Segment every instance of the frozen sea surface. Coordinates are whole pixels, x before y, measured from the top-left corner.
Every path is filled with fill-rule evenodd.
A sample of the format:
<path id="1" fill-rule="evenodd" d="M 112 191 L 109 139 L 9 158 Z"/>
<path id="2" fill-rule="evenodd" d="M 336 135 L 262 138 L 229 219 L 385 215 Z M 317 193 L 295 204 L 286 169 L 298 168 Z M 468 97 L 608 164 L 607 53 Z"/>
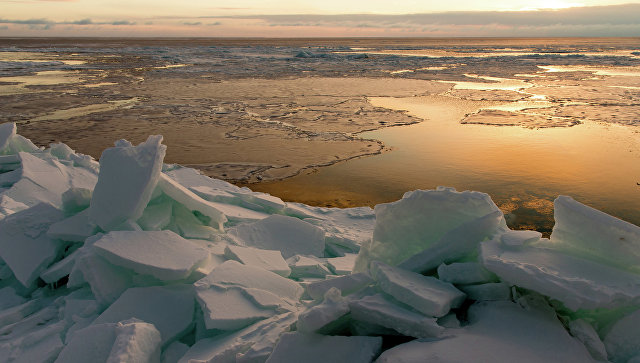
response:
<path id="1" fill-rule="evenodd" d="M 637 140 L 640 108 L 640 58 L 636 41 L 622 38 L 597 39 L 568 38 L 562 39 L 341 39 L 291 40 L 151 39 L 5 39 L 0 42 L 0 120 L 17 122 L 21 133 L 40 145 L 64 141 L 76 150 L 97 157 L 114 139 L 125 138 L 141 143 L 150 133 L 163 134 L 169 149 L 166 161 L 192 166 L 210 175 L 296 201 L 323 206 L 370 206 L 399 198 L 405 190 L 446 185 L 490 192 L 511 226 L 549 232 L 552 225 L 552 199 L 559 194 L 568 194 L 619 217 L 639 223 L 640 186 L 640 147 Z"/>

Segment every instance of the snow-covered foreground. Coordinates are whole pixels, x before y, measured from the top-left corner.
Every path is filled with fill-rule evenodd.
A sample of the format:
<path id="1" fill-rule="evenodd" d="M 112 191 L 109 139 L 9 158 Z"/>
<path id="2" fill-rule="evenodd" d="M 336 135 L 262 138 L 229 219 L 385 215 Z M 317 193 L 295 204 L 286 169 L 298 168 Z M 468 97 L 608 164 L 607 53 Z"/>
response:
<path id="1" fill-rule="evenodd" d="M 447 189 L 407 192 L 401 200 L 371 208 L 329 209 L 290 203 L 204 176 L 192 169 L 162 163 L 166 148 L 158 135 L 135 147 L 122 139 L 103 153 L 100 163 L 59 143 L 43 150 L 17 134 L 15 124 L 1 124 L 0 133 L 0 360 L 8 362 L 397 362 L 490 362 L 591 361 L 640 362 L 640 228 L 578 203 L 567 196 L 555 200 L 556 225 L 549 240 L 534 231 L 509 231 L 500 211 L 487 194 Z"/>

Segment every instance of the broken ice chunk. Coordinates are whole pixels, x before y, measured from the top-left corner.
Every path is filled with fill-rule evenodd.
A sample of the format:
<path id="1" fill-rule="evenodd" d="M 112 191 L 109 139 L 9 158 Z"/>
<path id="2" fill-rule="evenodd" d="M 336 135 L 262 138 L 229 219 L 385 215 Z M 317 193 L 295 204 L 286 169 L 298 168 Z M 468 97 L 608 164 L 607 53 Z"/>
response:
<path id="1" fill-rule="evenodd" d="M 325 245 L 324 238 L 324 231 L 317 227 L 311 224 L 295 218 L 281 215 L 273 215 L 269 217 L 254 223 L 242 224 L 235 227 L 228 232 L 239 240 L 239 242 L 247 246 L 255 247 L 263 249 L 280 250 L 285 259 L 297 254 L 323 257 Z"/>
<path id="2" fill-rule="evenodd" d="M 118 298 L 125 290 L 133 285 L 132 276 L 131 271 L 115 266 L 96 254 L 89 250 L 83 248 L 78 250 L 75 264 L 70 274 L 68 285 L 77 286 L 84 281 L 88 283 L 96 299 L 100 305 L 105 305 L 110 304 Z"/>
<path id="3" fill-rule="evenodd" d="M 5 286 L 7 287 L 0 288 L 0 310 L 5 311 L 9 308 L 19 305 L 25 302 L 26 300 L 25 298 L 17 294 L 14 288 L 10 286 Z"/>
<path id="4" fill-rule="evenodd" d="M 384 352 L 376 362 L 385 363 L 399 362 L 408 363 L 431 362 L 519 362 L 526 363 L 549 362 L 593 362 L 592 358 L 581 343 L 569 335 L 555 316 L 533 310 L 526 310 L 510 301 L 473 304 L 469 310 L 469 325 L 460 329 L 450 330 L 448 335 L 438 340 L 415 340 L 395 347 Z"/>
<path id="5" fill-rule="evenodd" d="M 97 253 L 113 264 L 131 269 L 140 274 L 150 275 L 164 281 L 178 280 L 183 279 L 190 275 L 196 267 L 208 257 L 208 251 L 170 231 L 114 231 L 105 235 L 93 245 Z"/>
<path id="6" fill-rule="evenodd" d="M 42 362 L 53 362 L 64 347 L 61 336 L 65 328 L 63 321 L 46 325 L 38 329 L 27 332 L 23 335 L 0 343 L 0 357 L 11 362 L 21 363 Z M 9 338 L 4 335 L 3 338 Z"/>
<path id="7" fill-rule="evenodd" d="M 162 353 L 161 358 L 161 363 L 176 363 L 186 354 L 189 349 L 189 346 L 185 344 L 178 341 L 175 341 L 168 346 Z"/>
<path id="8" fill-rule="evenodd" d="M 147 140 L 135 147 L 131 146 L 118 146 L 106 149 L 100 158 L 100 174 L 94 190 L 89 209 L 90 219 L 105 231 L 113 230 L 127 221 L 135 221 L 141 217 L 145 208 L 160 177 L 162 165 L 166 150 L 166 146 L 161 144 L 162 136 L 150 136 Z"/>
<path id="9" fill-rule="evenodd" d="M 149 362 L 160 361 L 160 333 L 153 325 L 134 319 L 117 323 L 97 324 L 77 331 L 60 354 L 55 362 L 64 363 L 106 362 L 110 363 L 121 362 Z"/>
<path id="10" fill-rule="evenodd" d="M 131 288 L 126 291 L 93 322 L 94 325 L 99 324 L 119 322 L 127 319 L 136 318 L 154 325 L 161 334 L 163 347 L 166 343 L 179 338 L 193 326 L 194 305 L 194 291 L 192 286 L 184 285 L 174 285 L 170 286 L 160 286 Z"/>
<path id="11" fill-rule="evenodd" d="M 640 300 L 640 280 L 637 275 L 633 274 L 588 260 L 547 249 L 530 246 L 519 249 L 504 248 L 498 239 L 481 243 L 481 256 L 484 266 L 489 270 L 498 275 L 500 279 L 514 285 L 526 288 L 560 301 L 564 303 L 566 307 L 574 311 L 579 309 L 616 308 Z"/>
<path id="12" fill-rule="evenodd" d="M 480 242 L 494 234 L 503 222 L 504 218 L 501 211 L 495 211 L 484 216 L 465 223 L 458 227 L 445 233 L 442 238 L 423 251 L 414 255 L 400 263 L 397 267 L 416 272 L 426 272 L 434 269 L 442 263 L 449 263 L 457 261 L 467 256 L 477 253 Z"/>
<path id="13" fill-rule="evenodd" d="M 93 172 L 83 168 L 64 165 L 57 160 L 46 154 L 31 154 L 20 151 L 19 156 L 21 163 L 21 168 L 14 171 L 20 179 L 15 183 L 4 194 L 16 201 L 32 206 L 41 202 L 46 202 L 58 207 L 62 205 L 62 194 L 70 188 L 80 188 L 93 189 L 97 179 L 96 175 Z"/>
<path id="14" fill-rule="evenodd" d="M 609 359 L 613 362 L 626 362 L 636 356 L 640 355 L 640 334 L 638 333 L 640 325 L 640 310 L 637 310 L 625 316 L 615 323 L 608 331 L 604 337 L 604 343 Z"/>
<path id="15" fill-rule="evenodd" d="M 345 275 L 351 273 L 355 264 L 355 261 L 357 257 L 357 254 L 345 254 L 345 256 L 332 258 L 327 259 L 328 264 L 329 268 L 333 270 L 335 274 L 340 275 Z"/>
<path id="16" fill-rule="evenodd" d="M 382 290 L 393 297 L 397 300 L 410 306 L 428 316 L 437 317 L 441 317 L 447 314 L 451 308 L 457 308 L 464 302 L 465 294 L 450 284 L 441 281 L 433 277 L 424 276 L 416 273 L 387 265 L 378 261 L 374 261 L 371 265 L 372 275 L 378 282 Z"/>
<path id="17" fill-rule="evenodd" d="M 501 235 L 501 241 L 503 245 L 510 247 L 519 247 L 531 244 L 540 240 L 542 236 L 540 232 L 535 231 L 523 230 L 510 230 Z"/>
<path id="18" fill-rule="evenodd" d="M 307 292 L 313 300 L 318 300 L 322 299 L 327 291 L 334 287 L 340 290 L 345 295 L 355 292 L 364 288 L 373 282 L 372 278 L 368 274 L 362 273 L 355 274 L 352 274 L 311 283 L 306 288 Z"/>
<path id="19" fill-rule="evenodd" d="M 87 212 L 86 210 L 79 213 L 55 223 L 51 225 L 47 232 L 47 234 L 50 238 L 73 242 L 84 242 L 85 239 L 97 233 L 98 227 L 89 220 L 88 210 Z"/>
<path id="20" fill-rule="evenodd" d="M 330 288 L 334 287 L 341 291 L 345 295 L 353 293 L 366 287 L 374 281 L 368 274 L 362 273 L 354 274 L 332 278 L 326 280 L 310 283 L 312 284 L 307 285 L 307 292 L 312 299 L 317 300 L 321 300 Z"/>
<path id="21" fill-rule="evenodd" d="M 344 336 L 326 336 L 314 334 L 290 333 L 285 333 L 281 337 L 266 363 L 302 362 L 311 363 L 339 362 L 362 363 L 371 362 L 377 355 L 381 349 L 382 341 L 382 337 Z"/>
<path id="22" fill-rule="evenodd" d="M 143 230 L 152 231 L 157 231 L 162 229 L 166 227 L 171 222 L 172 214 L 172 203 L 168 201 L 164 202 L 147 206 L 144 210 L 142 215 L 137 222 Z"/>
<path id="23" fill-rule="evenodd" d="M 61 211 L 49 204 L 43 203 L 11 215 L 0 221 L 0 256 L 10 268 L 20 283 L 26 287 L 32 286 L 40 275 L 58 256 L 63 246 L 47 236 L 46 232 L 51 224 L 61 220 L 64 216 Z"/>
<path id="24" fill-rule="evenodd" d="M 70 254 L 60 261 L 59 261 L 48 268 L 40 274 L 40 278 L 45 282 L 50 284 L 58 281 L 62 278 L 70 274 L 75 264 L 75 260 L 79 254 L 77 249 Z"/>
<path id="25" fill-rule="evenodd" d="M 206 277 L 195 283 L 197 287 L 214 285 L 215 284 L 225 287 L 236 286 L 266 290 L 282 298 L 297 302 L 303 292 L 302 287 L 297 283 L 274 273 L 261 268 L 245 265 L 233 260 L 229 260 L 218 266 Z"/>
<path id="26" fill-rule="evenodd" d="M 419 190 L 405 193 L 402 199 L 396 202 L 376 205 L 375 210 L 376 218 L 372 242 L 363 244 L 354 271 L 361 272 L 366 271 L 370 262 L 376 260 L 392 265 L 396 265 L 405 260 L 427 249 L 440 240 L 449 232 L 465 224 L 494 212 L 500 213 L 497 223 L 489 223 L 473 229 L 466 229 L 459 232 L 460 241 L 452 241 L 458 244 L 474 244 L 493 234 L 498 227 L 507 227 L 500 211 L 487 194 L 476 192 L 457 192 L 451 189 L 441 189 L 439 190 Z M 434 268 L 444 261 L 440 260 L 435 263 Z"/>
<path id="27" fill-rule="evenodd" d="M 445 330 L 436 323 L 436 319 L 427 317 L 399 306 L 391 302 L 381 294 L 371 295 L 358 300 L 349 302 L 349 306 L 352 318 L 358 320 L 383 326 L 394 330 L 402 334 L 418 338 L 437 337 Z"/>
<path id="28" fill-rule="evenodd" d="M 287 277 L 291 272 L 291 270 L 279 251 L 271 250 L 267 250 L 249 247 L 245 247 L 229 245 L 225 250 L 225 258 L 236 260 L 246 265 L 263 268 L 263 269 L 274 272 L 282 276 Z"/>
<path id="29" fill-rule="evenodd" d="M 598 361 L 608 361 L 607 353 L 604 345 L 592 325 L 582 319 L 579 319 L 569 322 L 568 327 L 571 334 L 583 343 L 593 358 Z"/>
<path id="30" fill-rule="evenodd" d="M 244 362 L 264 362 L 272 351 L 281 334 L 291 329 L 291 325 L 295 322 L 295 314 L 291 313 L 285 313 L 258 322 L 237 332 L 198 340 L 179 361 L 179 363 L 198 362 L 235 362 L 239 363 Z"/>
<path id="31" fill-rule="evenodd" d="M 348 313 L 350 309 L 347 300 L 341 296 L 341 292 L 336 288 L 332 288 L 324 295 L 324 301 L 320 304 L 312 307 L 301 313 L 298 317 L 297 330 L 303 332 L 312 333 L 317 331 L 323 327 Z"/>
<path id="32" fill-rule="evenodd" d="M 555 224 L 551 236 L 551 241 L 546 246 L 578 256 L 630 271 L 640 273 L 640 227 L 634 225 L 582 204 L 566 196 L 560 196 L 554 202 L 554 214 Z"/>
<path id="33" fill-rule="evenodd" d="M 258 306 L 245 296 L 240 288 L 223 288 L 214 285 L 206 288 L 199 287 L 196 292 L 196 296 L 204 315 L 205 325 L 207 329 L 229 330 L 237 330 L 245 327 L 257 321 L 273 316 L 276 312 L 271 309 L 265 309 Z"/>
<path id="34" fill-rule="evenodd" d="M 9 142 L 14 135 L 16 135 L 17 129 L 15 123 L 2 123 L 0 126 L 0 154 L 8 153 L 7 149 L 9 145 Z"/>
<path id="35" fill-rule="evenodd" d="M 324 261 L 318 258 L 298 255 L 295 255 L 286 260 L 291 270 L 290 278 L 319 277 L 324 277 L 331 274 L 331 273 L 325 265 Z"/>
<path id="36" fill-rule="evenodd" d="M 74 214 L 79 212 L 89 207 L 93 191 L 91 189 L 83 188 L 70 188 L 62 194 L 62 202 L 63 210 L 68 214 Z"/>
<path id="37" fill-rule="evenodd" d="M 217 234 L 217 231 L 212 227 L 203 224 L 203 221 L 198 218 L 192 211 L 180 204 L 173 204 L 172 213 L 174 218 L 173 223 L 178 229 L 181 235 L 186 238 L 203 239 L 210 239 Z"/>
<path id="38" fill-rule="evenodd" d="M 479 301 L 489 301 L 510 300 L 511 296 L 511 289 L 509 285 L 503 282 L 496 283 L 489 283 L 473 285 L 456 286 L 466 294 L 468 299 Z"/>
<path id="39" fill-rule="evenodd" d="M 497 276 L 484 268 L 482 265 L 476 262 L 468 262 L 466 263 L 453 263 L 448 265 L 442 264 L 437 268 L 438 278 L 442 281 L 454 284 L 472 284 L 497 281 Z"/>
<path id="40" fill-rule="evenodd" d="M 209 218 L 208 225 L 218 230 L 223 230 L 223 225 L 227 220 L 223 213 L 219 210 L 211 203 L 201 198 L 168 176 L 161 172 L 158 185 L 162 192 L 190 211 L 196 211 Z"/>

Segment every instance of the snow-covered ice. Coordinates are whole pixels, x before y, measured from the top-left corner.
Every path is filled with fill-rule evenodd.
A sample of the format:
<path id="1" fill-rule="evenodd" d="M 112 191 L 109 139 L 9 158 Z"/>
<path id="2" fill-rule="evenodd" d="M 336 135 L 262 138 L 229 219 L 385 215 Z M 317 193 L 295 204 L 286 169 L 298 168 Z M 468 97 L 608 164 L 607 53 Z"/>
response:
<path id="1" fill-rule="evenodd" d="M 505 281 L 518 286 L 533 290 L 562 302 L 570 309 L 575 310 L 581 309 L 614 308 L 637 303 L 640 299 L 640 279 L 639 275 L 564 253 L 540 247 L 531 247 L 515 250 L 501 246 L 499 241 L 494 240 L 482 243 L 482 257 L 484 266 Z"/>
<path id="2" fill-rule="evenodd" d="M 230 230 L 228 233 L 237 238 L 240 243 L 247 246 L 265 249 L 280 250 L 284 258 L 289 258 L 296 254 L 323 257 L 325 246 L 325 234 L 323 230 L 309 223 L 296 218 L 276 214 L 262 220 L 249 224 L 242 224 Z"/>
<path id="3" fill-rule="evenodd" d="M 371 362 L 376 356 L 381 348 L 382 342 L 382 338 L 378 337 L 348 336 L 328 336 L 312 334 L 294 333 L 284 333 L 280 339 L 266 363 L 305 362 L 313 363 L 318 362 L 347 362 L 358 363 Z"/>
<path id="4" fill-rule="evenodd" d="M 466 295 L 449 283 L 443 282 L 433 277 L 425 276 L 409 271 L 404 270 L 387 265 L 380 262 L 374 262 L 371 267 L 374 278 L 378 281 L 381 289 L 399 301 L 408 305 L 428 316 L 437 317 L 441 317 L 447 314 L 451 308 L 457 308 L 463 303 Z"/>
<path id="5" fill-rule="evenodd" d="M 123 140 L 116 143 L 116 147 L 106 149 L 101 156 L 99 178 L 94 190 L 89 209 L 90 219 L 103 229 L 107 231 L 115 229 L 128 221 L 134 221 L 141 217 L 144 209 L 149 201 L 160 177 L 166 146 L 161 144 L 162 136 L 150 136 L 147 141 L 135 147 Z"/>
<path id="6" fill-rule="evenodd" d="M 114 231 L 105 235 L 93 244 L 97 253 L 108 261 L 115 265 L 131 269 L 140 274 L 150 275 L 163 281 L 179 280 L 188 277 L 199 264 L 204 262 L 207 256 L 206 250 L 170 231 Z"/>
<path id="7" fill-rule="evenodd" d="M 349 307 L 353 318 L 357 320 L 380 325 L 394 330 L 404 335 L 419 338 L 438 337 L 445 329 L 438 325 L 435 318 L 427 317 L 421 314 L 402 307 L 398 304 L 390 301 L 381 294 L 377 294 L 364 297 L 362 299 L 349 302 Z"/>
<path id="8" fill-rule="evenodd" d="M 122 139 L 104 153 L 100 163 L 60 143 L 41 149 L 16 133 L 15 124 L 0 124 L 0 360 L 10 362 L 246 362 L 420 362 L 432 359 L 444 361 L 539 362 L 640 361 L 640 344 L 636 330 L 640 323 L 640 228 L 607 215 L 564 196 L 555 201 L 556 225 L 549 240 L 536 231 L 514 231 L 507 229 L 503 215 L 486 193 L 458 192 L 450 188 L 406 193 L 402 200 L 372 208 L 323 208 L 294 203 L 207 177 L 192 169 L 163 163 L 165 149 L 158 135 L 135 147 Z"/>

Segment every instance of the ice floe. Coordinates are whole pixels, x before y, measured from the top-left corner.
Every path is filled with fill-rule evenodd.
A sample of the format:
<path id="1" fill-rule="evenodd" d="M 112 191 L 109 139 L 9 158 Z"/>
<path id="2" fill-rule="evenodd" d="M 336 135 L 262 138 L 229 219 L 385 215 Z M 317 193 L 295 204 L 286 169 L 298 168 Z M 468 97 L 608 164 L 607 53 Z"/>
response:
<path id="1" fill-rule="evenodd" d="M 44 150 L 17 134 L 14 124 L 1 124 L 0 133 L 0 360 L 10 362 L 357 362 L 490 361 L 494 362 L 587 361 L 635 362 L 640 360 L 640 252 L 640 228 L 605 214 L 564 196 L 555 200 L 555 226 L 549 240 L 536 231 L 509 231 L 502 213 L 486 194 L 445 189 L 409 192 L 399 201 L 366 208 L 337 209 L 304 206 L 209 178 L 192 169 L 162 163 L 165 150 L 158 135 L 135 147 L 122 139 L 104 153 L 99 163 L 59 143 Z"/>

